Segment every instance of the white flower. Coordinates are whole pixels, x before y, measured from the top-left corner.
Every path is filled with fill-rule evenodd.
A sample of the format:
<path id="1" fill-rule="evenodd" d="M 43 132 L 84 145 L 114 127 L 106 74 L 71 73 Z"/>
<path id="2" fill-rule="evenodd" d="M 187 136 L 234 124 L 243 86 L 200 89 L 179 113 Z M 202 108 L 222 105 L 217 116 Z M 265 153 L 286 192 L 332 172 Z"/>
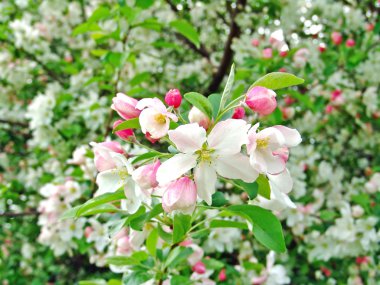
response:
<path id="1" fill-rule="evenodd" d="M 194 179 L 197 186 L 198 195 L 201 199 L 205 200 L 207 204 L 211 204 L 211 197 L 215 190 L 215 186 L 217 179 L 217 173 L 223 177 L 231 179 L 240 179 L 246 182 L 254 182 L 259 174 L 250 166 L 248 157 L 240 153 L 242 145 L 247 142 L 247 132 L 249 127 L 244 120 L 240 120 L 228 119 L 215 125 L 207 137 L 205 129 L 194 123 L 181 126 L 174 130 L 169 132 L 169 138 L 176 146 L 181 153 L 177 154 L 162 164 L 157 172 L 157 180 L 161 185 L 166 184 L 178 178 L 190 170 L 194 168 Z"/>

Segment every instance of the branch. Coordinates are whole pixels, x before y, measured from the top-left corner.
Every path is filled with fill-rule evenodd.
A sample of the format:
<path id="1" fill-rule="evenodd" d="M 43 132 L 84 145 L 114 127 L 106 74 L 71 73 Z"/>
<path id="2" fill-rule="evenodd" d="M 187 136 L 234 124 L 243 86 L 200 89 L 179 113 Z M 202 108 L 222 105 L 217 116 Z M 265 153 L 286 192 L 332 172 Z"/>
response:
<path id="1" fill-rule="evenodd" d="M 12 125 L 15 125 L 23 127 L 28 127 L 28 123 L 22 122 L 12 121 L 4 119 L 0 119 L 0 123 Z"/>
<path id="2" fill-rule="evenodd" d="M 16 213 L 12 212 L 5 212 L 0 214 L 0 217 L 16 217 L 31 216 L 35 216 L 39 214 L 36 210 L 32 210 L 28 211 Z"/>
<path id="3" fill-rule="evenodd" d="M 224 47 L 224 52 L 219 66 L 213 77 L 213 79 L 210 84 L 208 88 L 208 94 L 215 93 L 213 92 L 217 91 L 220 85 L 232 62 L 233 56 L 233 51 L 231 47 L 232 45 L 233 39 L 240 36 L 241 32 L 239 27 L 235 20 L 237 15 L 243 10 L 246 4 L 246 0 L 238 0 L 237 4 L 235 9 L 228 9 L 231 16 L 230 29 L 228 37 Z"/>

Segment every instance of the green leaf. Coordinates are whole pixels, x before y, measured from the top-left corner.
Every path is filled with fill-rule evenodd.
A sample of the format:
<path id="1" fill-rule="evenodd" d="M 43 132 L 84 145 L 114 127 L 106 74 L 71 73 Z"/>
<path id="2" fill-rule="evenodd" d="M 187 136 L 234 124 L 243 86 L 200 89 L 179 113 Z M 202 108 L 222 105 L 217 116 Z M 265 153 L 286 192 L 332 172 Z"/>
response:
<path id="1" fill-rule="evenodd" d="M 122 281 L 123 283 L 121 284 L 126 285 L 133 285 L 142 284 L 153 278 L 149 273 L 140 271 L 135 271 L 137 272 L 127 273 L 129 274 L 124 274 Z"/>
<path id="2" fill-rule="evenodd" d="M 161 238 L 166 242 L 170 244 L 172 241 L 172 234 L 167 232 L 164 230 L 162 228 L 160 224 L 158 224 L 158 233 L 160 237 Z"/>
<path id="3" fill-rule="evenodd" d="M 144 261 L 149 257 L 147 253 L 142 251 L 139 251 L 134 253 L 130 256 L 111 256 L 106 259 L 107 264 L 110 264 L 118 266 L 122 266 L 137 265 Z"/>
<path id="4" fill-rule="evenodd" d="M 142 231 L 143 228 L 145 223 L 149 221 L 151 219 L 163 212 L 162 203 L 158 204 L 150 211 L 145 213 L 146 212 L 138 211 L 138 212 L 134 214 L 133 213 L 134 217 L 130 219 L 130 226 L 135 230 Z"/>
<path id="5" fill-rule="evenodd" d="M 136 2 L 136 6 L 142 8 L 142 9 L 146 9 L 153 5 L 154 4 L 154 0 L 139 0 L 137 1 Z"/>
<path id="6" fill-rule="evenodd" d="M 239 222 L 235 221 L 225 220 L 212 220 L 210 224 L 210 228 L 235 228 L 244 229 L 248 229 L 248 227 L 246 223 Z"/>
<path id="7" fill-rule="evenodd" d="M 174 267 L 178 264 L 183 261 L 194 252 L 193 251 L 192 249 L 188 247 L 184 247 L 178 246 L 179 247 L 175 247 L 169 254 L 167 258 L 165 263 L 165 267 L 169 267 L 173 268 Z"/>
<path id="8" fill-rule="evenodd" d="M 258 191 L 258 186 L 257 182 L 249 183 L 247 183 L 241 180 L 236 180 L 236 182 L 239 186 L 243 188 L 245 192 L 247 192 L 248 195 L 250 200 L 252 200 L 257 197 Z"/>
<path id="9" fill-rule="evenodd" d="M 191 226 L 191 217 L 192 216 L 179 213 L 174 216 L 173 229 L 173 238 L 172 240 L 173 244 L 177 244 L 185 239 L 187 233 Z"/>
<path id="10" fill-rule="evenodd" d="M 95 280 L 85 280 L 79 281 L 79 285 L 107 285 L 107 282 L 105 280 L 97 279 Z"/>
<path id="11" fill-rule="evenodd" d="M 100 20 L 102 20 L 108 18 L 111 14 L 111 13 L 108 7 L 102 6 L 101 6 L 94 10 L 94 11 L 90 17 L 89 16 L 88 22 L 96 22 Z"/>
<path id="12" fill-rule="evenodd" d="M 88 210 L 80 214 L 79 216 L 89 216 L 104 213 L 110 213 L 123 212 L 123 211 L 111 204 L 103 204 L 105 205 L 100 205 L 91 209 Z"/>
<path id="13" fill-rule="evenodd" d="M 223 110 L 224 107 L 227 101 L 231 99 L 231 93 L 232 87 L 234 80 L 235 70 L 235 66 L 236 65 L 232 64 L 228 79 L 226 84 L 221 98 L 219 110 Z"/>
<path id="14" fill-rule="evenodd" d="M 154 228 L 149 235 L 146 241 L 146 247 L 148 251 L 151 255 L 155 257 L 156 255 L 156 250 L 158 239 L 158 230 L 155 228 Z"/>
<path id="15" fill-rule="evenodd" d="M 76 27 L 73 31 L 72 34 L 74 37 L 78 35 L 86 33 L 92 31 L 101 31 L 101 28 L 95 23 L 86 23 L 88 22 L 81 24 Z"/>
<path id="16" fill-rule="evenodd" d="M 132 164 L 146 160 L 148 160 L 159 157 L 162 155 L 160 152 L 151 151 L 153 152 L 148 152 L 141 155 L 137 156 L 132 160 Z"/>
<path id="17" fill-rule="evenodd" d="M 265 175 L 260 174 L 256 181 L 258 185 L 258 194 L 269 200 L 270 200 L 270 197 L 271 191 L 269 182 Z"/>
<path id="18" fill-rule="evenodd" d="M 220 94 L 216 93 L 209 95 L 207 98 L 210 102 L 212 106 L 212 110 L 213 118 L 216 118 L 218 114 L 220 109 L 221 98 Z"/>
<path id="19" fill-rule="evenodd" d="M 212 196 L 212 206 L 216 207 L 220 207 L 228 203 L 228 200 L 225 198 L 223 193 L 219 191 L 216 191 Z"/>
<path id="20" fill-rule="evenodd" d="M 253 83 L 249 89 L 251 89 L 256 86 L 261 86 L 270 89 L 275 90 L 292 86 L 297 85 L 304 83 L 304 79 L 299 78 L 294 75 L 288 73 L 280 72 L 274 72 L 266 75 L 260 78 L 255 82 Z"/>
<path id="21" fill-rule="evenodd" d="M 151 73 L 149 72 L 143 72 L 136 75 L 129 81 L 129 85 L 134 86 L 140 84 L 145 81 L 149 80 L 151 77 Z"/>
<path id="22" fill-rule="evenodd" d="M 197 108 L 211 119 L 213 114 L 213 108 L 209 100 L 207 100 L 207 98 L 201 94 L 196 92 L 189 92 L 184 95 L 184 98 L 191 104 Z"/>
<path id="23" fill-rule="evenodd" d="M 120 11 L 122 14 L 126 19 L 128 23 L 129 24 L 131 25 L 141 12 L 142 11 L 140 8 L 136 7 L 133 8 L 128 6 L 125 6 L 120 8 Z"/>
<path id="24" fill-rule="evenodd" d="M 176 20 L 171 22 L 170 25 L 173 28 L 179 33 L 189 40 L 191 42 L 198 48 L 200 47 L 200 42 L 199 35 L 195 28 L 188 22 L 187 21 L 182 19 L 183 20 Z"/>
<path id="25" fill-rule="evenodd" d="M 192 284 L 192 280 L 191 282 L 188 277 L 176 275 L 174 275 L 170 280 L 170 285 L 190 285 Z"/>
<path id="26" fill-rule="evenodd" d="M 123 122 L 118 125 L 113 129 L 113 133 L 116 133 L 114 132 L 124 130 L 127 129 L 135 129 L 140 128 L 139 119 L 137 118 L 132 118 L 134 119 L 130 119 Z"/>
<path id="27" fill-rule="evenodd" d="M 286 248 L 281 224 L 274 214 L 269 211 L 260 207 L 252 205 L 234 205 L 227 208 L 227 211 L 231 212 L 247 219 L 249 223 L 253 233 L 256 239 L 261 243 L 268 248 L 277 252 L 285 252 Z"/>
<path id="28" fill-rule="evenodd" d="M 61 214 L 60 219 L 60 220 L 71 219 L 75 218 L 77 217 L 77 213 L 78 209 L 83 205 L 81 205 L 71 208 L 67 209 L 66 211 Z"/>
<path id="29" fill-rule="evenodd" d="M 127 55 L 123 53 L 119 52 L 109 52 L 105 55 L 104 60 L 110 64 L 115 68 L 119 68 L 123 66 L 127 58 Z"/>
<path id="30" fill-rule="evenodd" d="M 155 18 L 150 18 L 148 19 L 147 19 L 142 22 L 135 24 L 135 27 L 141 27 L 146 29 L 153 30 L 158 32 L 162 30 L 162 23 L 161 23 Z"/>
<path id="31" fill-rule="evenodd" d="M 111 193 L 106 193 L 102 195 L 96 197 L 89 200 L 78 209 L 76 213 L 76 217 L 78 217 L 89 210 L 94 208 L 100 205 L 115 201 L 117 201 L 125 198 L 124 190 L 118 190 L 118 191 Z"/>

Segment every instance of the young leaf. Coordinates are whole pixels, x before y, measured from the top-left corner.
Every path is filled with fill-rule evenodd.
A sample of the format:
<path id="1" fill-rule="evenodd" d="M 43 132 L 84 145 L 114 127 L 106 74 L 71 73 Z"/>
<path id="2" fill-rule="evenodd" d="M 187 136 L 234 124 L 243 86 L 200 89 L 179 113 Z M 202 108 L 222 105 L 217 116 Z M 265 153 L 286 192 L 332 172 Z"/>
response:
<path id="1" fill-rule="evenodd" d="M 111 202 L 120 200 L 125 198 L 124 190 L 119 190 L 113 193 L 106 193 L 89 200 L 78 209 L 76 213 L 76 217 L 78 217 L 82 214 L 89 210 L 98 206 L 104 204 Z"/>
<path id="2" fill-rule="evenodd" d="M 256 181 L 252 183 L 247 183 L 241 180 L 237 180 L 236 182 L 239 186 L 243 188 L 245 192 L 247 192 L 248 195 L 250 200 L 252 200 L 257 197 L 258 191 L 258 185 Z"/>
<path id="3" fill-rule="evenodd" d="M 134 164 L 141 161 L 148 160 L 159 157 L 161 155 L 162 155 L 161 153 L 156 151 L 151 151 L 153 152 L 148 152 L 141 155 L 136 156 L 132 161 L 132 164 Z"/>
<path id="4" fill-rule="evenodd" d="M 188 247 L 184 247 L 178 246 L 179 247 L 175 247 L 169 254 L 165 263 L 165 267 L 171 267 L 171 268 L 178 264 L 184 260 L 193 253 L 193 250 L 192 249 Z"/>
<path id="5" fill-rule="evenodd" d="M 246 223 L 239 222 L 235 221 L 225 220 L 212 220 L 210 224 L 210 228 L 235 228 L 244 229 L 248 229 L 248 227 Z"/>
<path id="6" fill-rule="evenodd" d="M 140 264 L 141 262 L 145 260 L 149 257 L 147 253 L 142 251 L 136 251 L 138 252 L 134 252 L 131 256 L 111 256 L 106 259 L 107 263 L 119 266 L 136 265 Z"/>
<path id="7" fill-rule="evenodd" d="M 270 197 L 271 191 L 268 179 L 263 175 L 259 175 L 259 176 L 256 181 L 258 185 L 258 194 L 269 200 L 270 200 Z"/>
<path id="8" fill-rule="evenodd" d="M 190 103 L 200 110 L 200 111 L 206 115 L 211 119 L 213 114 L 213 108 L 209 100 L 207 100 L 207 98 L 201 94 L 196 92 L 189 92 L 184 95 L 184 98 Z"/>
<path id="9" fill-rule="evenodd" d="M 253 83 L 249 89 L 251 89 L 256 86 L 261 86 L 270 89 L 274 90 L 288 87 L 301 84 L 304 83 L 304 79 L 299 78 L 292 74 L 281 72 L 274 72 L 266 75 L 260 78 L 255 82 Z"/>
<path id="10" fill-rule="evenodd" d="M 231 93 L 232 87 L 234 80 L 235 70 L 235 66 L 236 65 L 232 64 L 228 79 L 224 89 L 220 103 L 220 105 L 219 109 L 222 110 L 223 110 L 224 107 L 226 102 L 231 99 Z"/>
<path id="11" fill-rule="evenodd" d="M 180 242 L 184 240 L 185 236 L 190 228 L 191 224 L 191 215 L 177 214 L 174 216 L 173 229 L 173 236 L 172 240 L 173 244 L 179 243 Z"/>
<path id="12" fill-rule="evenodd" d="M 132 129 L 140 128 L 139 119 L 137 118 L 132 118 L 134 119 L 127 120 L 121 123 L 114 128 L 113 131 L 113 132 L 134 128 Z"/>
<path id="13" fill-rule="evenodd" d="M 158 230 L 155 228 L 154 228 L 149 235 L 146 241 L 146 247 L 148 251 L 152 256 L 156 256 L 156 250 L 158 238 Z"/>
<path id="14" fill-rule="evenodd" d="M 234 205 L 227 208 L 227 211 L 231 212 L 242 217 L 246 218 L 250 224 L 253 233 L 256 239 L 265 246 L 270 249 L 280 253 L 286 251 L 285 243 L 281 224 L 277 218 L 269 211 L 260 207 L 252 205 Z"/>
<path id="15" fill-rule="evenodd" d="M 198 48 L 200 47 L 200 42 L 199 35 L 195 28 L 188 22 L 187 21 L 182 19 L 183 20 L 176 20 L 171 22 L 170 25 L 173 28 L 179 33 L 186 38 L 191 42 Z"/>

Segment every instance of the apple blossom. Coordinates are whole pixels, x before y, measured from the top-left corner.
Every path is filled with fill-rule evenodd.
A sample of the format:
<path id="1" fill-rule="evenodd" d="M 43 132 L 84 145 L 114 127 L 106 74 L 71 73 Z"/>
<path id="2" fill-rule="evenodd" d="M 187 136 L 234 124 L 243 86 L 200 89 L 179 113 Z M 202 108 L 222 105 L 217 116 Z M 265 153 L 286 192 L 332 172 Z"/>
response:
<path id="1" fill-rule="evenodd" d="M 301 68 L 305 66 L 308 60 L 309 55 L 310 57 L 310 52 L 309 50 L 305 48 L 301 48 L 294 54 L 293 59 L 294 63 L 296 67 Z"/>
<path id="2" fill-rule="evenodd" d="M 116 166 L 114 162 L 111 158 L 111 154 L 112 152 L 122 154 L 124 153 L 124 151 L 119 143 L 114 141 L 106 141 L 108 142 L 97 143 L 93 142 L 89 144 L 93 147 L 94 154 L 94 158 L 95 166 L 99 172 L 115 168 L 115 166 Z"/>
<path id="3" fill-rule="evenodd" d="M 242 106 L 235 108 L 234 112 L 232 116 L 233 119 L 242 119 L 245 115 L 245 111 L 244 107 L 240 107 Z"/>
<path id="4" fill-rule="evenodd" d="M 276 93 L 272 90 L 264 87 L 258 86 L 256 86 L 251 89 L 247 93 L 245 102 L 251 110 L 260 114 L 261 115 L 268 115 L 272 113 L 275 109 L 277 105 L 276 97 Z"/>
<path id="5" fill-rule="evenodd" d="M 351 39 L 347 39 L 346 42 L 346 46 L 349 47 L 354 47 L 356 43 L 355 44 L 355 40 L 350 38 Z"/>
<path id="6" fill-rule="evenodd" d="M 172 89 L 167 92 L 165 97 L 165 101 L 168 106 L 173 106 L 171 107 L 177 108 L 181 105 L 182 99 L 182 97 L 180 91 L 177 89 Z"/>
<path id="7" fill-rule="evenodd" d="M 137 103 L 136 108 L 142 111 L 139 117 L 139 119 L 142 131 L 145 135 L 148 131 L 152 139 L 157 139 L 161 138 L 166 135 L 169 129 L 170 120 L 177 122 L 178 119 L 177 116 L 168 111 L 163 103 L 157 98 L 144 98 Z"/>
<path id="8" fill-rule="evenodd" d="M 156 179 L 156 174 L 158 169 L 161 164 L 159 160 L 156 161 L 156 162 L 149 164 L 141 166 L 134 171 L 132 176 L 133 178 L 140 187 L 140 188 L 144 190 L 148 190 L 154 188 L 158 186 L 158 183 Z"/>
<path id="9" fill-rule="evenodd" d="M 193 271 L 199 274 L 204 274 L 206 271 L 206 267 L 204 263 L 202 261 L 198 261 L 192 268 Z"/>
<path id="10" fill-rule="evenodd" d="M 263 49 L 262 53 L 262 57 L 266 59 L 269 59 L 273 57 L 273 55 L 272 48 L 266 48 L 264 49 Z"/>
<path id="11" fill-rule="evenodd" d="M 253 45 L 251 46 L 258 47 L 260 43 L 261 42 L 257 39 L 252 39 L 251 44 Z"/>
<path id="12" fill-rule="evenodd" d="M 136 106 L 138 102 L 139 101 L 126 95 L 122 93 L 117 93 L 115 97 L 112 99 L 113 103 L 110 107 L 117 112 L 123 119 L 127 120 L 138 117 L 140 113 L 140 110 L 136 109 Z"/>
<path id="13" fill-rule="evenodd" d="M 318 47 L 319 51 L 322 53 L 326 51 L 326 45 L 324 43 L 320 43 Z"/>
<path id="14" fill-rule="evenodd" d="M 120 139 L 127 140 L 134 135 L 133 129 L 123 129 L 125 130 L 116 131 L 115 133 Z M 118 120 L 114 122 L 113 127 L 114 128 L 116 127 L 123 122 L 122 120 Z"/>
<path id="15" fill-rule="evenodd" d="M 245 121 L 234 119 L 227 119 L 216 124 L 207 137 L 205 129 L 196 124 L 189 124 L 180 126 L 174 130 L 168 132 L 169 137 L 180 153 L 175 155 L 163 163 L 157 171 L 157 179 L 161 185 L 163 185 L 180 177 L 191 169 L 195 168 L 194 173 L 194 177 L 197 188 L 198 196 L 210 205 L 212 195 L 215 191 L 215 186 L 217 179 L 217 173 L 223 177 L 231 179 L 241 179 L 246 182 L 252 182 L 256 180 L 258 174 L 250 165 L 248 157 L 240 153 L 242 145 L 247 143 L 247 133 L 249 126 Z"/>
<path id="16" fill-rule="evenodd" d="M 341 33 L 335 31 L 335 33 L 334 31 L 331 35 L 331 38 L 334 44 L 336 45 L 340 45 L 342 43 L 343 39 L 342 35 L 341 34 Z"/>
<path id="17" fill-rule="evenodd" d="M 202 127 L 207 130 L 210 125 L 211 122 L 209 118 L 202 112 L 197 108 L 193 106 L 188 115 L 188 120 L 189 118 L 190 123 L 197 123 Z"/>
<path id="18" fill-rule="evenodd" d="M 166 189 L 163 195 L 162 200 L 162 205 L 164 210 L 169 213 L 175 210 L 178 210 L 185 213 L 192 213 L 195 207 L 196 202 L 197 198 L 197 188 L 195 184 L 192 180 L 187 177 L 182 177 L 166 186 Z"/>
<path id="19" fill-rule="evenodd" d="M 218 276 L 218 280 L 222 282 L 227 280 L 227 278 L 226 269 L 224 268 L 219 272 Z"/>

